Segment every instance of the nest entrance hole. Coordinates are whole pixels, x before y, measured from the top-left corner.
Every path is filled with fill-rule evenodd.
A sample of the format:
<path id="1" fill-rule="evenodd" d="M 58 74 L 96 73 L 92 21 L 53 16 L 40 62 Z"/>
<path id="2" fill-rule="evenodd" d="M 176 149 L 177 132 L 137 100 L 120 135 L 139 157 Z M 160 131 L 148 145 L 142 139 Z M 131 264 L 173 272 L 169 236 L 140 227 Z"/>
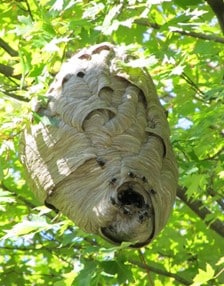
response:
<path id="1" fill-rule="evenodd" d="M 142 195 L 136 192 L 132 189 L 130 188 L 128 188 L 125 190 L 120 191 L 118 195 L 118 199 L 121 205 L 124 206 L 124 205 L 128 206 L 132 205 L 138 208 L 144 208 L 142 207 L 146 204 L 145 203 L 144 199 Z"/>

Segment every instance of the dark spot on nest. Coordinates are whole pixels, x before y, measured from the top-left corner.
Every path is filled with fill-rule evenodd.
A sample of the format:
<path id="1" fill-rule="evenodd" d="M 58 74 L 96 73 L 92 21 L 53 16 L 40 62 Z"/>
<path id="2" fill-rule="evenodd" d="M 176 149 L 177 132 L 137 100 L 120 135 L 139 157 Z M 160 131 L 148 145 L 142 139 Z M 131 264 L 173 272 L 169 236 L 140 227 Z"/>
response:
<path id="1" fill-rule="evenodd" d="M 78 72 L 77 75 L 77 77 L 83 78 L 85 75 L 85 73 L 83 72 Z"/>
<path id="2" fill-rule="evenodd" d="M 110 201 L 112 205 L 116 205 L 116 202 L 114 198 L 112 197 L 110 197 Z"/>
<path id="3" fill-rule="evenodd" d="M 104 160 L 101 158 L 97 158 L 96 161 L 100 167 L 103 167 L 105 164 L 106 163 L 105 160 Z"/>
<path id="4" fill-rule="evenodd" d="M 147 180 L 145 176 L 141 176 L 143 177 L 141 178 L 143 182 L 145 182 L 146 184 Z"/>
<path id="5" fill-rule="evenodd" d="M 106 50 L 110 51 L 112 48 L 110 46 L 106 45 L 102 45 L 93 50 L 92 54 L 96 54 L 101 52 L 102 50 Z"/>
<path id="6" fill-rule="evenodd" d="M 109 183 L 112 185 L 114 185 L 116 183 L 117 179 L 118 178 L 113 177 L 110 181 Z"/>
<path id="7" fill-rule="evenodd" d="M 136 176 L 133 172 L 129 171 L 131 172 L 128 172 L 128 176 L 132 178 L 135 178 Z"/>
<path id="8" fill-rule="evenodd" d="M 140 223 L 143 223 L 145 219 L 149 218 L 150 216 L 150 212 L 146 211 L 148 210 L 143 210 L 142 212 L 142 210 L 138 212 L 139 216 L 138 217 Z"/>
<path id="9" fill-rule="evenodd" d="M 67 81 L 68 83 L 69 79 L 74 75 L 70 73 L 66 74 L 68 75 L 65 75 L 62 81 L 62 87 Z"/>
<path id="10" fill-rule="evenodd" d="M 92 56 L 91 58 L 91 55 L 87 54 L 82 54 L 84 55 L 79 56 L 79 59 L 82 59 L 91 60 Z"/>
<path id="11" fill-rule="evenodd" d="M 142 222 L 144 218 L 144 215 L 142 214 L 140 215 L 139 216 L 139 221 Z"/>

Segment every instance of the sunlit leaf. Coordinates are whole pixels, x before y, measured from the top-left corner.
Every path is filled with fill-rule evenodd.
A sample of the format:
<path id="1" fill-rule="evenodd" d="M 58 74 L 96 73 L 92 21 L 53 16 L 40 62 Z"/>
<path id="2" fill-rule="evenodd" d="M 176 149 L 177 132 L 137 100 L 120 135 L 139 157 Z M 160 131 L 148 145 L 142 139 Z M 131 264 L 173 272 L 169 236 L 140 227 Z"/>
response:
<path id="1" fill-rule="evenodd" d="M 40 231 L 46 229 L 47 225 L 48 224 L 44 224 L 41 222 L 39 223 L 35 222 L 35 225 L 33 222 L 29 221 L 25 221 L 14 225 L 14 227 L 8 231 L 6 231 L 7 234 L 3 237 L 2 238 L 2 239 L 6 239 L 11 238 L 22 236 L 27 234 L 37 232 L 35 231 Z"/>
<path id="2" fill-rule="evenodd" d="M 199 271 L 197 275 L 196 275 L 194 279 L 194 284 L 193 282 L 192 286 L 198 286 L 202 285 L 206 282 L 212 279 L 214 275 L 215 271 L 214 270 L 211 266 L 211 265 L 207 263 L 206 266 L 206 270 L 199 269 Z"/>

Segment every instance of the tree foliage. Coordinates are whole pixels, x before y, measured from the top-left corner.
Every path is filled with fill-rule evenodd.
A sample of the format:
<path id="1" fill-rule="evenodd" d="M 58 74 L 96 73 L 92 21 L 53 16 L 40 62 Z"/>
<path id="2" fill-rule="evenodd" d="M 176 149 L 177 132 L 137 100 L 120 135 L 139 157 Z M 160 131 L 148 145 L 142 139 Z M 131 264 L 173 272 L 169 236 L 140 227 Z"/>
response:
<path id="1" fill-rule="evenodd" d="M 0 285 L 7 285 L 156 285 L 224 285 L 224 250 L 223 246 L 224 230 L 224 131 L 223 127 L 224 115 L 223 61 L 224 51 L 223 23 L 224 7 L 223 0 L 145 1 L 130 0 L 124 1 L 38 0 L 2 0 L 0 6 L 1 17 L 0 52 L 0 199 L 1 224 L 0 231 Z M 134 61 L 133 65 L 147 67 L 156 85 L 161 101 L 167 110 L 172 135 L 171 139 L 177 157 L 179 168 L 179 184 L 176 201 L 173 213 L 166 228 L 152 244 L 139 250 L 128 249 L 126 245 L 115 247 L 94 236 L 82 232 L 69 220 L 40 205 L 27 187 L 19 157 L 20 135 L 26 123 L 31 120 L 32 110 L 32 102 L 37 99 L 42 100 L 51 81 L 63 62 L 79 49 L 103 41 L 107 41 L 128 47 L 129 52 L 137 54 L 140 60 Z"/>

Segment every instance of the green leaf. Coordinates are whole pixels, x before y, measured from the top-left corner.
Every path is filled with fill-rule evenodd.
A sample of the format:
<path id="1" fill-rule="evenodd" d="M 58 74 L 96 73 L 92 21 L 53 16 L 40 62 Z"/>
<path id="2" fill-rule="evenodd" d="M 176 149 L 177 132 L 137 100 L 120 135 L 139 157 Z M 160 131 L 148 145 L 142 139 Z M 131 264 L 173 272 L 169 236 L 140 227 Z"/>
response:
<path id="1" fill-rule="evenodd" d="M 97 263 L 95 262 L 87 262 L 85 265 L 84 269 L 80 271 L 77 277 L 76 277 L 74 282 L 76 286 L 77 285 L 82 286 L 91 285 L 91 281 L 97 268 Z"/>
<path id="2" fill-rule="evenodd" d="M 193 280 L 195 282 L 191 285 L 194 286 L 198 286 L 202 285 L 206 282 L 207 282 L 212 279 L 213 279 L 215 271 L 214 270 L 211 265 L 207 263 L 206 266 L 206 270 L 199 269 L 199 271 L 197 275 L 195 276 Z"/>
<path id="3" fill-rule="evenodd" d="M 174 3 L 181 7 L 186 9 L 188 6 L 196 6 L 203 2 L 203 0 L 174 0 Z"/>
<path id="4" fill-rule="evenodd" d="M 129 281 L 129 283 L 133 280 L 132 273 L 130 270 L 130 267 L 119 262 L 115 261 L 103 261 L 105 262 L 101 262 L 101 266 L 105 272 L 113 275 L 116 276 L 119 283 L 124 283 L 125 281 Z"/>
<path id="5" fill-rule="evenodd" d="M 216 264 L 216 265 L 220 265 L 224 264 L 224 256 L 222 257 L 221 257 L 217 263 Z"/>
<path id="6" fill-rule="evenodd" d="M 14 196 L 13 195 L 13 194 L 7 191 L 5 191 L 0 188 L 0 199 L 1 203 L 12 203 L 16 201 Z"/>
<path id="7" fill-rule="evenodd" d="M 183 180 L 187 187 L 188 186 L 187 192 L 187 196 L 190 198 L 197 198 L 201 189 L 203 189 L 206 185 L 207 180 L 207 176 L 206 175 L 198 174 L 191 174 L 191 175 L 187 177 Z"/>
<path id="8" fill-rule="evenodd" d="M 24 221 L 18 223 L 13 226 L 12 229 L 10 229 L 6 231 L 6 235 L 2 237 L 2 240 L 20 237 L 24 236 L 28 234 L 34 234 L 41 231 L 47 230 L 53 227 L 52 225 L 47 223 L 45 219 L 42 217 L 36 216 L 36 217 L 35 221 L 31 221 L 24 219 Z"/>

